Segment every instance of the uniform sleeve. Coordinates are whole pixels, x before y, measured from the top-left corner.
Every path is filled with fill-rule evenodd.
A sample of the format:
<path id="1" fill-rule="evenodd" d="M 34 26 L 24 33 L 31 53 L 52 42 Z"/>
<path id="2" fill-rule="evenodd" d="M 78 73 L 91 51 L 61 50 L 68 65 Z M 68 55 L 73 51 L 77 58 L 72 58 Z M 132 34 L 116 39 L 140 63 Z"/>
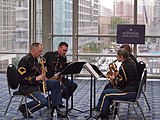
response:
<path id="1" fill-rule="evenodd" d="M 120 87 L 120 88 L 125 86 L 127 82 L 127 76 L 125 72 L 125 69 L 122 65 L 119 70 L 119 75 L 115 78 L 115 82 L 116 86 Z"/>
<path id="2" fill-rule="evenodd" d="M 55 63 L 56 65 L 54 58 L 55 60 L 55 56 L 53 52 L 47 52 L 47 54 L 46 52 L 44 56 L 43 56 L 46 60 L 45 66 L 47 67 L 47 71 L 46 76 L 48 79 L 54 76 L 55 70 Z"/>
<path id="3" fill-rule="evenodd" d="M 27 84 L 34 85 L 36 83 L 36 79 L 35 75 L 29 74 L 29 71 L 27 71 L 28 66 L 27 65 L 27 61 L 26 60 L 22 58 L 19 63 L 18 66 L 18 79 L 20 82 L 20 84 L 25 85 L 29 85 Z"/>

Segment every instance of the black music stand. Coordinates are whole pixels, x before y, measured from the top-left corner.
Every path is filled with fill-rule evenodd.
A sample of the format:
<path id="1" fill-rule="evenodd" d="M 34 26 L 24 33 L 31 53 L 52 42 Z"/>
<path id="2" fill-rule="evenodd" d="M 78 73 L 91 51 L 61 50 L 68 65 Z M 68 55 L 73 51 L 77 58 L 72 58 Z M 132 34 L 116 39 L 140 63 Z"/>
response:
<path id="1" fill-rule="evenodd" d="M 73 85 L 73 74 L 79 74 L 81 71 L 83 67 L 83 65 L 87 62 L 74 62 L 70 63 L 66 63 L 69 65 L 65 65 L 67 66 L 59 73 L 59 77 L 61 75 L 67 75 L 67 77 L 70 73 L 71 77 L 71 82 Z M 79 111 L 79 112 L 83 112 L 83 111 L 73 108 L 73 94 L 71 97 L 71 107 L 72 108 L 68 109 L 68 99 L 66 99 L 66 113 L 68 116 L 68 111 L 73 109 Z M 67 96 L 68 98 L 68 95 Z"/>
<path id="2" fill-rule="evenodd" d="M 96 100 L 96 79 L 98 79 L 100 77 L 105 77 L 105 75 L 101 72 L 97 66 L 92 64 L 86 63 L 84 66 L 86 70 L 90 73 L 91 77 L 90 90 L 90 111 L 89 109 L 90 113 L 90 117 L 89 115 L 86 119 L 90 119 L 92 116 L 92 110 L 96 109 L 95 108 Z M 94 104 L 93 102 L 94 107 L 92 109 L 92 86 L 93 88 L 94 92 L 93 90 L 94 98 Z M 94 77 L 94 82 L 93 80 Z"/>
<path id="3" fill-rule="evenodd" d="M 99 77 L 103 77 L 106 78 L 106 77 L 99 69 L 96 65 L 91 64 L 92 68 L 96 71 L 99 76 Z M 94 108 L 95 110 L 96 98 L 96 94 L 95 96 L 96 90 L 96 79 L 94 77 Z"/>

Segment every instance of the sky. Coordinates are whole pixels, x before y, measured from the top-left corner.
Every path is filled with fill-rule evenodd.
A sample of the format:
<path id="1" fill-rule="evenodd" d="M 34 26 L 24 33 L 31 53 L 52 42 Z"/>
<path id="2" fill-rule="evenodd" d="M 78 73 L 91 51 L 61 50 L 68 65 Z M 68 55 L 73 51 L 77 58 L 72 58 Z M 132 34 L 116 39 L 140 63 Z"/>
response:
<path id="1" fill-rule="evenodd" d="M 113 9 L 113 0 L 100 0 L 101 4 L 107 8 L 112 9 Z"/>

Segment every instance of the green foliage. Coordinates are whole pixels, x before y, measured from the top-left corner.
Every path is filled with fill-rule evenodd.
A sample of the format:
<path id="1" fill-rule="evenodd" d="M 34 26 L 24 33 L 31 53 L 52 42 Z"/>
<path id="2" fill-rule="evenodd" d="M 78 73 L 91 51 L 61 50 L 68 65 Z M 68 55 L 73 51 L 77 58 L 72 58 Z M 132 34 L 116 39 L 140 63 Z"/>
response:
<path id="1" fill-rule="evenodd" d="M 114 16 L 111 18 L 110 29 L 110 34 L 115 34 L 117 29 L 117 25 L 120 24 L 127 24 L 131 23 L 127 20 L 120 17 Z"/>
<path id="2" fill-rule="evenodd" d="M 89 42 L 89 46 L 90 52 L 94 52 L 97 53 L 101 51 L 101 50 L 93 40 L 90 44 Z"/>

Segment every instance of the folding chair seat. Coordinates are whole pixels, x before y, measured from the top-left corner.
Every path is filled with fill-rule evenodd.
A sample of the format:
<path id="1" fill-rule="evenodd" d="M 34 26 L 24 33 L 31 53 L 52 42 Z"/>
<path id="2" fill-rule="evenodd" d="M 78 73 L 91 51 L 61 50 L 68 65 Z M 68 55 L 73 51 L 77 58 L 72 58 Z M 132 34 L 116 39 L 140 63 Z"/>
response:
<path id="1" fill-rule="evenodd" d="M 127 110 L 128 108 L 127 113 L 126 120 L 127 118 L 129 113 L 130 105 L 132 105 L 132 107 L 133 107 L 138 119 L 141 120 L 141 118 L 139 116 L 135 106 L 136 104 L 138 106 L 141 112 L 144 119 L 146 120 L 146 118 L 140 105 L 138 101 L 142 92 L 143 86 L 144 80 L 145 82 L 145 77 L 147 73 L 147 72 L 146 68 L 145 68 L 142 73 L 141 80 L 140 78 L 139 86 L 137 94 L 136 99 L 130 100 L 113 100 L 113 112 L 112 119 L 114 119 L 115 114 L 114 116 L 115 110 L 116 109 L 122 108 L 121 107 L 120 103 L 121 104 L 124 103 L 122 104 L 127 104 L 128 105 Z M 119 104 L 118 106 L 116 105 Z"/>
<path id="2" fill-rule="evenodd" d="M 18 79 L 17 78 L 18 73 L 17 72 L 17 67 L 16 69 L 15 65 L 11 64 L 9 64 L 7 68 L 7 71 L 6 76 L 7 74 L 6 78 L 7 76 L 8 89 L 10 97 L 9 102 L 5 111 L 4 115 L 6 115 L 7 112 L 11 103 L 11 102 L 20 102 L 19 105 L 18 109 L 22 103 L 23 101 L 25 104 L 25 105 L 27 116 L 28 118 L 27 104 L 26 105 L 27 101 L 27 96 L 23 95 L 18 91 L 19 83 Z M 15 98 L 15 100 L 13 101 L 13 98 Z M 20 99 L 20 100 L 18 99 L 19 97 Z"/>

